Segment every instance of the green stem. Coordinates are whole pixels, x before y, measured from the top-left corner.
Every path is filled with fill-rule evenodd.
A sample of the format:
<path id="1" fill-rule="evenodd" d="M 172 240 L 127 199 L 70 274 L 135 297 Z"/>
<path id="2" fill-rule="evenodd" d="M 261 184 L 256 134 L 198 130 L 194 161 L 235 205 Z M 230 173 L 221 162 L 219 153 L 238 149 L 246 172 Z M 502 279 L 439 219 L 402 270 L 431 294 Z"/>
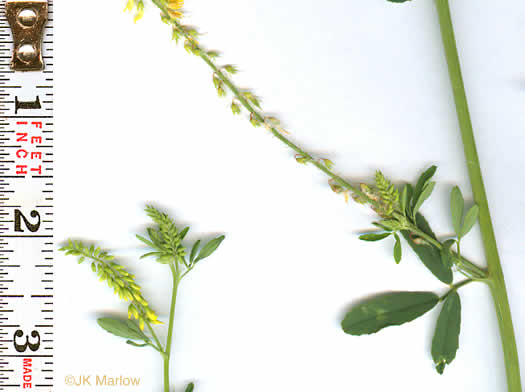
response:
<path id="1" fill-rule="evenodd" d="M 155 333 L 153 328 L 149 322 L 145 322 L 151 334 L 154 339 L 156 344 L 156 348 L 159 352 L 163 353 L 163 349 L 161 344 L 156 334 Z"/>
<path id="2" fill-rule="evenodd" d="M 164 360 L 164 392 L 169 392 L 169 367 L 173 333 L 174 316 L 175 312 L 176 300 L 177 295 L 178 287 L 180 281 L 178 269 L 173 263 L 169 263 L 172 274 L 173 285 L 169 319 L 167 339 L 163 358 Z"/>
<path id="3" fill-rule="evenodd" d="M 448 68 L 452 87 L 465 155 L 475 203 L 479 206 L 480 210 L 479 222 L 483 244 L 488 266 L 491 292 L 495 306 L 500 332 L 506 369 L 508 392 L 522 392 L 518 355 L 512 319 L 502 270 L 491 219 L 472 127 L 458 56 L 448 0 L 436 0 L 436 4 Z"/>

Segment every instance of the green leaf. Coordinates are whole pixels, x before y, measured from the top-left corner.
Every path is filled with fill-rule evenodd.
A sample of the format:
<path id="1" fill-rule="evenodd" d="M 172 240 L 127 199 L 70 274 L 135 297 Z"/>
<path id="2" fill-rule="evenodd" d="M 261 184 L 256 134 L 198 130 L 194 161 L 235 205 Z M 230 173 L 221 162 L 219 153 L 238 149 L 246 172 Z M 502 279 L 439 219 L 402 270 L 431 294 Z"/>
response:
<path id="1" fill-rule="evenodd" d="M 403 3 L 408 1 L 412 1 L 410 0 L 387 0 L 387 1 L 395 3 Z"/>
<path id="2" fill-rule="evenodd" d="M 399 264 L 401 260 L 402 256 L 402 251 L 400 239 L 398 235 L 396 234 L 394 234 L 395 238 L 394 253 L 394 258 L 396 263 Z"/>
<path id="3" fill-rule="evenodd" d="M 419 195 L 416 202 L 415 203 L 412 210 L 412 215 L 414 216 L 418 211 L 421 206 L 430 196 L 433 191 L 434 188 L 436 183 L 434 182 L 430 182 L 425 185 L 423 189 Z"/>
<path id="4" fill-rule="evenodd" d="M 226 237 L 223 235 L 221 236 L 211 240 L 205 245 L 203 247 L 199 253 L 198 257 L 196 258 L 194 262 L 196 263 L 201 260 L 205 258 L 210 256 L 218 247 L 224 239 Z"/>
<path id="5" fill-rule="evenodd" d="M 394 325 L 399 325 L 413 320 L 421 316 L 434 307 L 439 302 L 439 297 L 433 293 L 429 292 L 395 292 L 376 296 L 353 307 L 346 315 L 342 323 L 342 327 L 345 333 L 353 335 L 361 335 L 374 333 L 386 327 Z"/>
<path id="6" fill-rule="evenodd" d="M 359 236 L 359 239 L 365 241 L 378 241 L 383 239 L 391 235 L 391 233 L 387 232 L 383 233 L 372 233 L 364 234 Z"/>
<path id="7" fill-rule="evenodd" d="M 405 186 L 407 190 L 407 198 L 406 215 L 408 216 L 412 216 L 412 203 L 414 192 L 414 190 L 411 184 L 406 184 Z"/>
<path id="8" fill-rule="evenodd" d="M 137 234 L 136 237 L 138 239 L 142 242 L 148 246 L 153 248 L 155 247 L 153 243 L 147 239 Z"/>
<path id="9" fill-rule="evenodd" d="M 126 343 L 135 347 L 143 347 L 148 346 L 148 343 L 139 344 L 130 340 L 127 340 Z"/>
<path id="10" fill-rule="evenodd" d="M 154 252 L 149 252 L 145 254 L 141 255 L 139 259 L 141 259 L 152 256 L 159 256 L 163 254 L 164 253 L 156 251 Z"/>
<path id="11" fill-rule="evenodd" d="M 460 234 L 457 236 L 462 237 L 463 237 L 471 230 L 473 226 L 476 222 L 479 216 L 479 208 L 477 205 L 473 205 L 468 211 L 465 216 L 463 224 L 461 228 Z"/>
<path id="12" fill-rule="evenodd" d="M 381 230 L 390 231 L 390 228 L 386 227 L 383 223 L 383 221 L 379 222 L 372 222 L 373 225 L 381 229 Z"/>
<path id="13" fill-rule="evenodd" d="M 200 242 L 200 240 L 197 240 L 194 244 L 191 250 L 190 257 L 190 262 L 192 263 L 195 258 L 197 254 L 197 252 Z"/>
<path id="14" fill-rule="evenodd" d="M 400 196 L 400 207 L 402 214 L 406 216 L 407 215 L 408 195 L 408 185 L 405 185 Z"/>
<path id="15" fill-rule="evenodd" d="M 443 242 L 443 247 L 441 250 L 441 260 L 443 265 L 448 268 L 451 268 L 453 263 L 452 256 L 450 249 L 456 242 L 456 240 L 452 239 L 450 239 Z"/>
<path id="16" fill-rule="evenodd" d="M 464 205 L 464 200 L 461 191 L 457 185 L 451 190 L 451 213 L 452 221 L 455 232 L 459 237 L 461 232 L 461 228 L 463 215 Z"/>
<path id="17" fill-rule="evenodd" d="M 439 374 L 443 374 L 445 366 L 451 363 L 454 359 L 459 346 L 459 340 L 461 317 L 461 305 L 460 298 L 457 292 L 453 292 L 447 296 L 439 315 L 432 343 L 431 353 L 437 370 Z"/>
<path id="18" fill-rule="evenodd" d="M 189 227 L 185 227 L 178 235 L 179 239 L 182 241 L 185 237 L 187 234 L 189 230 Z"/>
<path id="19" fill-rule="evenodd" d="M 132 320 L 123 320 L 106 317 L 104 318 L 100 318 L 96 321 L 100 326 L 108 332 L 120 337 L 133 340 L 149 340 L 149 339 Z"/>
<path id="20" fill-rule="evenodd" d="M 186 388 L 185 391 L 186 392 L 193 392 L 194 388 L 194 384 L 193 383 L 189 383 Z"/>
<path id="21" fill-rule="evenodd" d="M 437 169 L 437 167 L 433 165 L 422 174 L 418 180 L 418 181 L 415 187 L 412 198 L 412 209 L 414 209 L 414 207 L 420 196 L 425 186 L 435 173 Z M 416 214 L 414 212 L 412 215 Z"/>
<path id="22" fill-rule="evenodd" d="M 401 233 L 411 247 L 426 267 L 442 282 L 448 284 L 452 283 L 453 277 L 451 268 L 444 265 L 441 260 L 441 253 L 439 249 L 433 245 L 423 242 L 420 244 L 415 242 L 408 231 L 402 231 Z M 428 235 L 435 239 L 435 236 L 423 215 L 416 213 L 416 224 L 419 229 Z"/>

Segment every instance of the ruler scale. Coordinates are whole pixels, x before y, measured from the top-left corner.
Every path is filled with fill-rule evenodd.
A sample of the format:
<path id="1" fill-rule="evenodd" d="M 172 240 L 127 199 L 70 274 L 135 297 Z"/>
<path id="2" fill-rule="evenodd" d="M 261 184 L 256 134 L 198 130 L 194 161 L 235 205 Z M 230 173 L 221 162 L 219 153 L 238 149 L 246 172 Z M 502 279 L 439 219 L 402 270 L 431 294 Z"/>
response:
<path id="1" fill-rule="evenodd" d="M 53 187 L 53 1 L 32 1 L 2 0 L 0 4 L 0 391 L 29 390 L 43 392 L 53 391 L 54 358 L 53 276 Z"/>

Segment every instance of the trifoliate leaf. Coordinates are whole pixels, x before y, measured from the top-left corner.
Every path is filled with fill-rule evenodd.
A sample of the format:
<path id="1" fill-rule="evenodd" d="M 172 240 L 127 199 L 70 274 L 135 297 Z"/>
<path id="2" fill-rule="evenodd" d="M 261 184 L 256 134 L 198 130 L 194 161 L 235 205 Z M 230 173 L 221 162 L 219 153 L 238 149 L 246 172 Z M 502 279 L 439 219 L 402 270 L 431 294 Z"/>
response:
<path id="1" fill-rule="evenodd" d="M 342 327 L 345 333 L 353 335 L 361 335 L 374 333 L 388 326 L 399 325 L 413 320 L 421 316 L 434 307 L 439 302 L 439 297 L 433 293 L 429 292 L 394 292 L 380 295 L 354 306 L 346 315 L 342 323 Z"/>
<path id="2" fill-rule="evenodd" d="M 471 230 L 473 226 L 476 222 L 479 216 L 479 208 L 477 205 L 473 205 L 466 214 L 461 229 L 459 237 L 463 237 Z"/>
<path id="3" fill-rule="evenodd" d="M 117 336 L 133 340 L 150 340 L 140 329 L 138 325 L 134 322 L 130 320 L 124 320 L 106 317 L 102 318 L 98 318 L 97 322 L 100 326 L 108 332 Z"/>
<path id="4" fill-rule="evenodd" d="M 394 252 L 394 258 L 396 263 L 399 264 L 401 260 L 402 256 L 402 249 L 400 239 L 398 235 L 396 234 L 394 234 L 395 238 Z"/>
<path id="5" fill-rule="evenodd" d="M 384 233 L 372 233 L 364 234 L 359 236 L 359 239 L 365 241 L 378 241 L 383 239 L 391 235 L 393 233 L 386 232 Z"/>
<path id="6" fill-rule="evenodd" d="M 432 356 L 437 370 L 439 374 L 443 374 L 444 369 L 446 365 L 451 363 L 455 357 L 459 346 L 459 340 L 461 317 L 461 305 L 460 298 L 456 291 L 448 295 L 443 306 L 438 319 L 432 343 Z"/>
<path id="7" fill-rule="evenodd" d="M 452 222 L 456 235 L 460 236 L 463 216 L 464 204 L 464 200 L 461 191 L 456 185 L 451 192 L 451 214 Z"/>
<path id="8" fill-rule="evenodd" d="M 205 258 L 210 256 L 218 247 L 221 243 L 224 240 L 225 236 L 220 236 L 210 241 L 205 245 L 204 245 L 196 259 L 195 258 L 194 263 L 196 263 L 201 260 Z"/>

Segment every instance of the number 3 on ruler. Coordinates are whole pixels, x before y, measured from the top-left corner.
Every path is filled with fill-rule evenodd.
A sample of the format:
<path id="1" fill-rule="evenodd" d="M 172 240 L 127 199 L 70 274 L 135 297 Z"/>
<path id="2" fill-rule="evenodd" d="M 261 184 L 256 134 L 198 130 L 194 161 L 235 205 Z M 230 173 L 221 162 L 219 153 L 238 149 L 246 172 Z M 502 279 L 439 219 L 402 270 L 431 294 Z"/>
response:
<path id="1" fill-rule="evenodd" d="M 21 344 L 17 344 L 17 337 L 21 337 L 25 335 L 23 331 L 19 329 L 14 333 L 13 340 L 14 346 L 17 352 L 25 352 L 28 347 L 32 351 L 36 351 L 39 349 L 40 343 L 40 336 L 38 332 L 39 331 L 34 330 L 31 332 L 31 336 L 38 339 L 36 343 L 30 343 L 29 340 L 29 336 L 26 335 L 26 340 L 25 344 L 19 345 Z"/>

